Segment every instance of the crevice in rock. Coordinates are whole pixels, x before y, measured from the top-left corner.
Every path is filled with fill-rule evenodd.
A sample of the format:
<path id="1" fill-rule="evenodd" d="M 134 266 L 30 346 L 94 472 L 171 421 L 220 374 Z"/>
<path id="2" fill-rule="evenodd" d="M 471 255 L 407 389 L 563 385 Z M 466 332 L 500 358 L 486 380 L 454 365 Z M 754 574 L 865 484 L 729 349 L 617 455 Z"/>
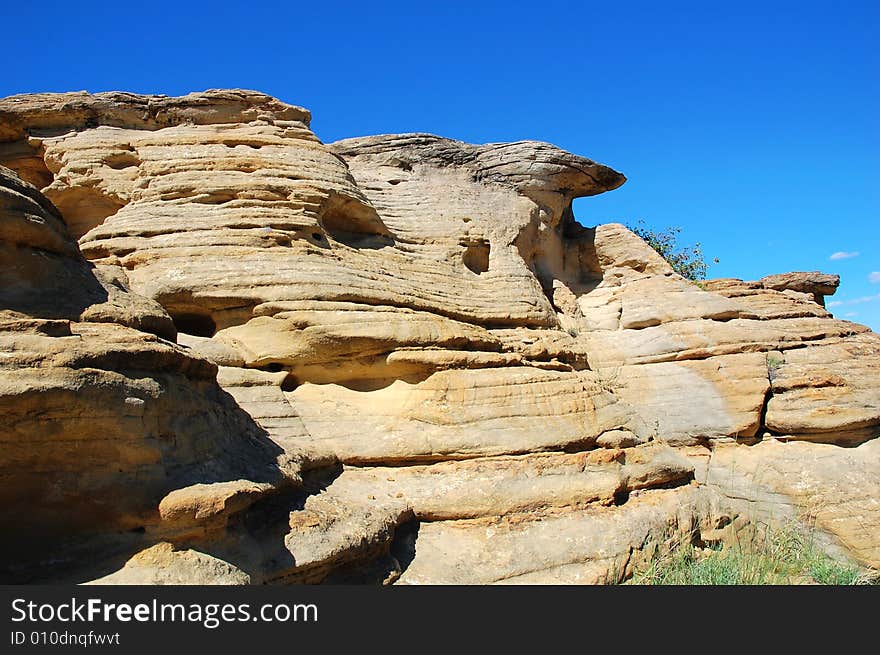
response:
<path id="1" fill-rule="evenodd" d="M 140 165 L 141 161 L 133 151 L 127 150 L 115 152 L 107 156 L 103 159 L 103 163 L 114 170 L 120 170 Z"/>
<path id="2" fill-rule="evenodd" d="M 390 539 L 381 541 L 348 551 L 330 559 L 313 563 L 306 566 L 292 568 L 282 573 L 265 577 L 262 583 L 276 585 L 313 584 L 382 584 L 382 576 L 395 578 L 393 569 L 396 568 L 396 562 L 389 559 L 389 549 Z"/>
<path id="3" fill-rule="evenodd" d="M 615 492 L 613 499 L 613 504 L 616 506 L 620 506 L 624 504 L 629 500 L 630 494 L 630 488 L 624 487 Z"/>
<path id="4" fill-rule="evenodd" d="M 546 452 L 544 451 L 517 451 L 519 452 L 497 453 L 492 455 L 478 454 L 459 454 L 453 453 L 408 455 L 400 457 L 371 457 L 367 458 L 361 457 L 351 458 L 343 456 L 342 460 L 345 466 L 360 468 L 371 468 L 375 467 L 390 468 L 402 468 L 456 461 L 462 461 L 480 459 L 491 456 L 515 456 L 526 455 L 532 452 Z"/>
<path id="5" fill-rule="evenodd" d="M 774 386 L 775 371 L 781 363 L 768 352 L 766 356 L 768 388 L 765 393 L 760 412 L 757 432 L 754 439 L 747 441 L 742 442 L 750 445 L 757 443 L 767 434 L 774 436 L 767 428 L 767 414 L 770 402 L 774 395 Z"/>
<path id="6" fill-rule="evenodd" d="M 225 204 L 237 199 L 237 195 L 230 193 L 211 193 L 209 194 L 203 194 L 189 199 L 190 201 L 198 204 L 213 205 L 220 205 Z"/>
<path id="7" fill-rule="evenodd" d="M 400 564 L 394 556 L 384 547 L 379 547 L 371 558 L 359 558 L 340 565 L 336 568 L 331 570 L 321 582 L 322 584 L 339 585 L 384 585 L 391 584 L 399 578 L 402 572 Z"/>
<path id="8" fill-rule="evenodd" d="M 561 451 L 568 454 L 572 454 L 589 451 L 597 449 L 597 445 L 596 443 L 597 437 L 589 437 L 579 440 L 573 441 L 562 446 Z M 550 453 L 554 451 L 546 451 Z"/>
<path id="9" fill-rule="evenodd" d="M 407 569 L 416 556 L 417 544 L 418 537 L 421 521 L 413 519 L 400 525 L 396 530 L 390 546 L 390 553 L 395 558 L 399 565 L 401 575 Z"/>
<path id="10" fill-rule="evenodd" d="M 755 437 L 749 438 L 738 438 L 736 442 L 748 445 L 753 445 L 761 441 L 765 435 L 776 436 L 767 429 L 767 415 L 769 404 L 774 395 L 772 385 L 765 393 L 760 412 L 759 418 L 758 429 Z"/>
<path id="11" fill-rule="evenodd" d="M 409 455 L 402 457 L 349 458 L 343 457 L 343 464 L 355 468 L 371 468 L 375 467 L 394 468 L 401 468 L 450 462 L 457 462 L 500 457 L 508 458 L 525 457 L 537 454 L 545 455 L 550 454 L 574 454 L 598 450 L 595 436 L 548 446 L 544 448 L 538 447 L 527 449 L 485 453 L 440 453 Z"/>
<path id="12" fill-rule="evenodd" d="M 577 304 L 577 298 L 595 289 L 603 280 L 603 271 L 595 247 L 595 228 L 586 228 L 575 220 L 570 201 L 558 223 L 552 227 L 545 222 L 547 213 L 552 214 L 553 210 L 547 207 L 542 207 L 534 213 L 531 223 L 523 229 L 514 241 L 521 257 L 538 282 L 551 307 L 558 312 L 568 316 L 577 317 L 583 316 Z"/>
<path id="13" fill-rule="evenodd" d="M 300 386 L 300 382 L 297 377 L 290 373 L 289 373 L 282 382 L 280 386 L 282 391 L 287 392 L 293 392 Z"/>
<path id="14" fill-rule="evenodd" d="M 489 270 L 490 254 L 490 243 L 486 240 L 479 240 L 465 244 L 465 249 L 462 256 L 464 265 L 472 272 L 478 275 L 485 273 Z"/>
<path id="15" fill-rule="evenodd" d="M 424 301 L 413 296 L 410 302 L 396 302 L 392 299 L 386 298 L 377 298 L 362 294 L 348 294 L 342 293 L 327 299 L 336 302 L 351 302 L 368 308 L 373 307 L 390 308 L 425 312 L 489 330 L 518 328 L 543 329 L 557 329 L 558 325 L 555 315 L 550 319 L 542 317 L 530 317 L 514 318 L 504 321 L 495 320 L 474 315 L 466 311 L 456 311 L 453 307 L 434 304 L 429 301 Z M 270 312 L 262 315 L 272 315 Z M 232 324 L 227 324 L 222 327 L 227 327 Z"/>
<path id="16" fill-rule="evenodd" d="M 166 308 L 178 332 L 201 337 L 213 337 L 217 330 L 216 323 L 209 313 L 192 310 L 188 311 L 176 311 Z"/>
<path id="17" fill-rule="evenodd" d="M 358 584 L 381 585 L 393 584 L 404 573 L 415 558 L 417 540 L 421 521 L 414 519 L 408 519 L 399 524 L 394 530 L 390 538 L 373 546 L 347 561 L 340 562 L 328 569 L 321 580 L 321 584 Z"/>
<path id="18" fill-rule="evenodd" d="M 261 148 L 263 144 L 261 141 L 251 141 L 239 139 L 225 139 L 222 143 L 226 146 L 230 148 L 234 148 L 238 146 L 245 146 L 257 150 Z"/>
<path id="19" fill-rule="evenodd" d="M 394 241 L 390 236 L 380 235 L 368 234 L 333 228 L 324 227 L 334 241 L 349 247 L 357 249 L 363 249 L 376 250 L 394 245 Z"/>
<path id="20" fill-rule="evenodd" d="M 323 492 L 342 474 L 344 467 L 342 462 L 336 461 L 330 464 L 313 468 L 306 471 L 302 474 L 302 490 L 307 495 L 315 495 Z M 302 510 L 302 504 L 297 508 Z"/>
<path id="21" fill-rule="evenodd" d="M 198 297 L 194 297 L 190 294 L 174 294 L 167 297 L 160 296 L 152 298 L 161 305 L 175 323 L 179 332 L 195 336 L 212 337 L 218 332 L 224 329 L 247 323 L 253 316 L 254 303 L 234 304 L 236 302 L 241 302 L 241 298 L 218 299 L 214 298 L 206 299 Z M 182 328 L 177 323 L 179 317 L 183 322 L 192 332 Z M 225 299 L 228 305 L 222 304 Z M 127 268 L 123 262 L 123 268 Z"/>
<path id="22" fill-rule="evenodd" d="M 328 361 L 297 365 L 291 361 L 266 359 L 249 365 L 248 367 L 275 373 L 287 370 L 288 376 L 282 384 L 283 390 L 293 391 L 303 384 L 324 385 L 331 384 L 341 386 L 352 391 L 367 393 L 384 389 L 399 381 L 411 385 L 423 382 L 440 369 L 428 363 L 388 363 L 387 358 L 395 350 L 361 357 L 352 356 L 333 359 Z"/>
<path id="23" fill-rule="evenodd" d="M 781 353 L 791 350 L 796 350 L 818 345 L 830 345 L 841 342 L 841 338 L 837 336 L 831 337 L 819 336 L 814 338 L 803 337 L 803 341 L 797 341 L 778 343 L 732 343 L 726 348 L 719 347 L 713 351 L 709 351 L 702 349 L 695 349 L 691 351 L 675 351 L 647 357 L 635 357 L 622 360 L 622 365 L 646 365 L 659 363 L 693 361 L 697 362 L 732 354 L 747 353 L 769 353 L 777 351 Z M 637 330 L 645 328 L 632 328 L 628 327 L 627 330 Z M 686 321 L 674 321 L 662 325 Z M 644 327 L 658 327 L 654 325 Z M 702 320 L 700 319 L 687 319 L 691 320 Z M 846 334 L 841 336 L 850 336 Z"/>
<path id="24" fill-rule="evenodd" d="M 284 539 L 289 531 L 289 517 L 291 512 L 302 509 L 308 494 L 303 488 L 274 495 L 257 502 L 228 524 L 226 538 L 203 544 L 198 544 L 198 550 L 222 559 L 244 571 L 250 576 L 252 584 L 266 584 L 272 571 L 286 570 L 296 566 L 296 562 L 285 546 Z M 253 553 L 244 555 L 234 550 L 236 540 L 245 541 L 254 545 Z"/>

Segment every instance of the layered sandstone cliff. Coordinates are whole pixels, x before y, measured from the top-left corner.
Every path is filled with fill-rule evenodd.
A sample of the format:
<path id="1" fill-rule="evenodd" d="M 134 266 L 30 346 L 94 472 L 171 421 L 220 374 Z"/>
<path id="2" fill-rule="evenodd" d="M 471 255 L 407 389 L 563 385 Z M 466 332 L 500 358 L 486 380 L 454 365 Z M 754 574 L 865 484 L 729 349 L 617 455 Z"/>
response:
<path id="1" fill-rule="evenodd" d="M 572 199 L 613 190 L 626 179 L 608 167 L 538 142 L 472 145 L 425 134 L 384 135 L 324 144 L 309 130 L 310 112 L 252 91 L 230 90 L 174 98 L 117 93 L 16 95 L 0 104 L 0 198 L 0 425 L 5 443 L 0 460 L 1 521 L 10 531 L 5 579 L 119 582 L 335 582 L 463 583 L 600 582 L 624 579 L 641 559 L 677 541 L 716 540 L 752 521 L 808 519 L 836 553 L 868 566 L 880 566 L 880 338 L 863 326 L 835 319 L 823 306 L 838 280 L 815 272 L 772 276 L 759 281 L 715 280 L 699 286 L 678 276 L 650 247 L 620 224 L 583 228 L 572 216 Z"/>

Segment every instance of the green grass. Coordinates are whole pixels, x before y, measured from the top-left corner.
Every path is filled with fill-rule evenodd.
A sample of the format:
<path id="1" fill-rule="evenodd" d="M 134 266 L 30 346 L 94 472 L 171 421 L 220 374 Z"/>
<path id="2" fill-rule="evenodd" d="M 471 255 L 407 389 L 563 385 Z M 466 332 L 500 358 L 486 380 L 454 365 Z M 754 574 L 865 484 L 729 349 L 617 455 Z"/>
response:
<path id="1" fill-rule="evenodd" d="M 873 578 L 857 567 L 837 561 L 823 552 L 793 527 L 776 531 L 766 531 L 728 546 L 703 549 L 685 544 L 651 560 L 645 568 L 636 571 L 627 584 L 658 585 L 777 585 L 800 584 L 849 585 L 870 583 Z"/>
<path id="2" fill-rule="evenodd" d="M 767 356 L 767 365 L 770 370 L 775 370 L 781 367 L 784 362 L 782 358 L 771 355 Z"/>

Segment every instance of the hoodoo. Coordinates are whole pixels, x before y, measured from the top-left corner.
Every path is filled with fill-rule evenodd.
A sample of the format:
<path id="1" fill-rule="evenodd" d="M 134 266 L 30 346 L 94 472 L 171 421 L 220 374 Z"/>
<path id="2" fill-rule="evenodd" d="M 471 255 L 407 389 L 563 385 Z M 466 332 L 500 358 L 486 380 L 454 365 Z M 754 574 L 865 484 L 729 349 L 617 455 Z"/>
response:
<path id="1" fill-rule="evenodd" d="M 646 560 L 676 544 L 722 543 L 759 522 L 811 529 L 827 552 L 860 566 L 880 567 L 880 338 L 867 327 L 833 317 L 823 301 L 838 285 L 837 277 L 812 271 L 693 284 L 622 224 L 584 226 L 575 220 L 571 201 L 619 188 L 626 178 L 609 167 L 538 141 L 474 145 L 427 134 L 380 135 L 325 144 L 309 129 L 310 111 L 250 90 L 214 90 L 177 97 L 108 93 L 34 94 L 0 99 L 0 523 L 5 533 L 0 577 L 6 582 L 183 583 L 603 583 L 624 581 Z"/>

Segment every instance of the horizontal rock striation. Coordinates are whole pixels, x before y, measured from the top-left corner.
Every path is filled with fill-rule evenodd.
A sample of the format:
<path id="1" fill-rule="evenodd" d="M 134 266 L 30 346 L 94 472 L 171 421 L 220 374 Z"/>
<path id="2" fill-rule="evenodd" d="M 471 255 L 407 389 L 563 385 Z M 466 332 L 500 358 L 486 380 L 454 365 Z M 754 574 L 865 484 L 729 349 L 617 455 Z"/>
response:
<path id="1" fill-rule="evenodd" d="M 774 521 L 810 517 L 831 549 L 864 565 L 880 566 L 874 535 L 879 512 L 869 493 L 880 426 L 880 338 L 864 326 L 834 318 L 823 304 L 840 279 L 816 272 L 692 283 L 622 224 L 584 227 L 573 218 L 572 199 L 614 190 L 626 181 L 617 171 L 542 142 L 471 145 L 428 134 L 379 135 L 324 144 L 309 130 L 310 112 L 254 91 L 216 90 L 175 98 L 117 93 L 40 94 L 0 99 L 0 165 L 0 229 L 0 415 L 7 444 L 0 465 L 4 525 L 17 525 L 7 579 L 117 583 L 596 583 L 621 581 L 656 553 L 682 542 L 701 543 L 732 536 L 760 511 Z M 63 565 L 39 569 L 55 550 L 68 553 Z"/>
<path id="2" fill-rule="evenodd" d="M 283 488 L 298 481 L 300 464 L 295 455 L 285 453 L 216 383 L 217 366 L 174 345 L 175 327 L 158 303 L 133 294 L 116 281 L 111 280 L 83 258 L 55 208 L 31 186 L 0 167 L 0 419 L 0 501 L 0 526 L 16 539 L 4 539 L 4 578 L 11 580 L 28 579 L 48 556 L 59 566 L 83 564 L 66 560 L 64 539 L 90 537 L 113 532 L 165 530 L 158 506 L 165 493 L 193 483 L 245 478 L 262 481 L 267 489 Z"/>

